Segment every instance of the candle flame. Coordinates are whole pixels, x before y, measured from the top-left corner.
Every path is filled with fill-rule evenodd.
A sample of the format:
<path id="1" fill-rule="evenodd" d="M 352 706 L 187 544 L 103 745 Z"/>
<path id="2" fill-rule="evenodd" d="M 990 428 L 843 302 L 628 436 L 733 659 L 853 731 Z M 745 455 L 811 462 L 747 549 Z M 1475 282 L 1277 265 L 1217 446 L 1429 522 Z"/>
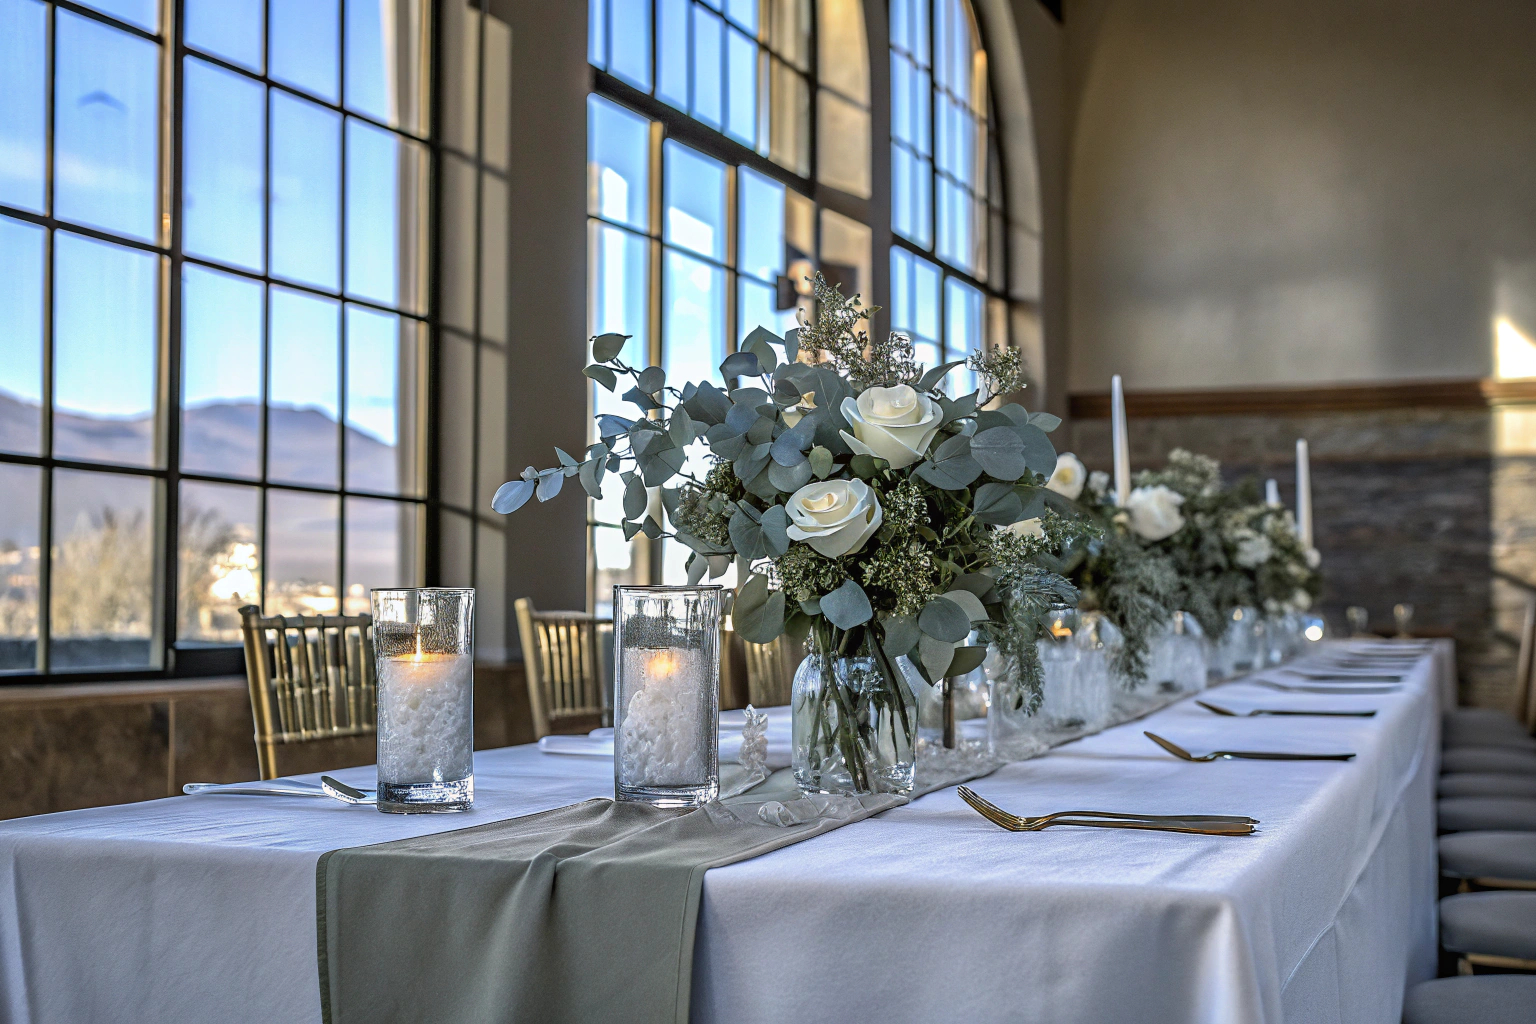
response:
<path id="1" fill-rule="evenodd" d="M 663 678 L 671 676 L 677 672 L 679 665 L 679 660 L 675 652 L 668 650 L 661 650 L 650 655 L 646 662 L 646 676 L 652 678 Z"/>
<path id="2" fill-rule="evenodd" d="M 1073 633 L 1071 628 L 1060 622 L 1054 622 L 1050 624 L 1049 629 L 1053 637 L 1057 639 L 1063 639 L 1071 637 Z"/>

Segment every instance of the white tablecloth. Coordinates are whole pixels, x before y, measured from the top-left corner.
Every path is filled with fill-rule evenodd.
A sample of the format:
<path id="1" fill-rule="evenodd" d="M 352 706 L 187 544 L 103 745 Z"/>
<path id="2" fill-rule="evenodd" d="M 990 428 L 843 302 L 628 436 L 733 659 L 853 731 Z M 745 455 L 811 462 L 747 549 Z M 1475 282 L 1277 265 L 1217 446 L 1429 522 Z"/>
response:
<path id="1" fill-rule="evenodd" d="M 706 876 L 696 957 L 693 1020 L 702 1022 L 939 1021 L 1397 1022 L 1405 984 L 1434 975 L 1436 953 L 1433 794 L 1438 742 L 1437 700 L 1448 658 L 1422 658 L 1400 692 L 1363 697 L 1286 694 L 1240 682 L 1210 692 L 1210 699 L 1235 707 L 1379 707 L 1375 719 L 1218 718 L 1186 701 L 974 782 L 976 790 L 1019 815 L 1074 809 L 1247 814 L 1263 820 L 1260 835 L 1236 838 L 1064 828 L 1022 835 L 999 831 L 962 804 L 953 789 Z M 531 745 L 476 754 L 476 808 L 470 815 L 397 816 L 305 798 L 195 796 L 0 822 L 0 1020 L 18 1022 L 312 1022 L 318 1020 L 313 876 L 318 853 L 511 817 L 611 792 L 611 764 L 601 759 L 547 755 Z M 1181 762 L 1152 745 L 1141 730 L 1151 729 L 1191 749 L 1352 750 L 1360 756 L 1350 763 Z M 369 768 L 336 773 L 355 784 L 371 783 Z"/>

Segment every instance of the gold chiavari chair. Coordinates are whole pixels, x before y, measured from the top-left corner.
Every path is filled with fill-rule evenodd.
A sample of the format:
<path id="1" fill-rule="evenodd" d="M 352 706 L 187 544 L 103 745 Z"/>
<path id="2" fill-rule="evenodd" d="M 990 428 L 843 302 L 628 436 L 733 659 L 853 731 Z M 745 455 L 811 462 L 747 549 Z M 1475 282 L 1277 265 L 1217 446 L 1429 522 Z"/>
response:
<path id="1" fill-rule="evenodd" d="M 750 702 L 758 708 L 790 704 L 793 676 L 803 657 L 802 645 L 786 634 L 782 634 L 768 644 L 744 643 L 746 658 L 748 690 Z"/>
<path id="2" fill-rule="evenodd" d="M 524 665 L 536 738 L 547 734 L 568 719 L 599 717 L 604 725 L 611 724 L 608 678 L 602 644 L 612 645 L 612 620 L 578 612 L 538 612 L 527 597 L 514 601 L 524 659 Z"/>
<path id="3" fill-rule="evenodd" d="M 240 608 L 249 691 L 251 699 L 261 779 L 278 778 L 277 748 L 282 745 L 376 732 L 376 671 L 371 639 L 372 616 L 261 616 L 258 606 L 248 605 Z"/>

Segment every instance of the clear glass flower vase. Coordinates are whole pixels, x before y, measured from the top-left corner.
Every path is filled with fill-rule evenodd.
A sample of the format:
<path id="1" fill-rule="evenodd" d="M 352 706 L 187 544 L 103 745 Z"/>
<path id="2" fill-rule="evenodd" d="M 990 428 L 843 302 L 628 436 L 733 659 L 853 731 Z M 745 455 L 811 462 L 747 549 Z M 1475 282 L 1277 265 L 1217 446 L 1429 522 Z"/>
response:
<path id="1" fill-rule="evenodd" d="M 847 644 L 845 634 L 814 636 L 812 648 L 795 673 L 792 688 L 792 766 L 798 787 L 809 793 L 855 795 L 874 793 L 909 794 L 913 789 L 918 708 L 910 687 L 896 677 L 892 661 L 876 650 L 869 630 L 863 632 L 863 639 Z"/>

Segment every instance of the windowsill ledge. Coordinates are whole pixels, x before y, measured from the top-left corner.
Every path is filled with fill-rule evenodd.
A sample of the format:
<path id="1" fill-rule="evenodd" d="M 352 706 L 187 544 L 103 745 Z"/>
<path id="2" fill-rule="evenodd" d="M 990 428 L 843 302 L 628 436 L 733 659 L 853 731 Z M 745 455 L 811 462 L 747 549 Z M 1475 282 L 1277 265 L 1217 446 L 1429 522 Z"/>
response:
<path id="1" fill-rule="evenodd" d="M 137 704 L 197 698 L 245 696 L 248 692 L 245 676 L 230 675 L 195 679 L 76 683 L 23 684 L 0 687 L 0 712 L 49 709 L 75 705 Z"/>

